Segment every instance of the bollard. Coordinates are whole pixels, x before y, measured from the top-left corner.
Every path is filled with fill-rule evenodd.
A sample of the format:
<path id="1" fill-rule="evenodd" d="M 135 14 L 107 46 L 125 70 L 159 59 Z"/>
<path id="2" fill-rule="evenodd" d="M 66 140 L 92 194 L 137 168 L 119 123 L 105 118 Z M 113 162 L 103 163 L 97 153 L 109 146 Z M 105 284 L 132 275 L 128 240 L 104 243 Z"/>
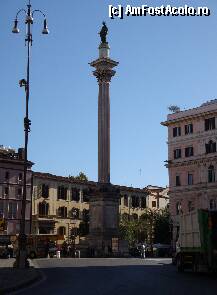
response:
<path id="1" fill-rule="evenodd" d="M 58 250 L 57 249 L 56 254 L 57 258 L 61 258 L 60 251 Z"/>
<path id="2" fill-rule="evenodd" d="M 75 258 L 80 258 L 80 250 L 76 250 L 75 253 Z"/>

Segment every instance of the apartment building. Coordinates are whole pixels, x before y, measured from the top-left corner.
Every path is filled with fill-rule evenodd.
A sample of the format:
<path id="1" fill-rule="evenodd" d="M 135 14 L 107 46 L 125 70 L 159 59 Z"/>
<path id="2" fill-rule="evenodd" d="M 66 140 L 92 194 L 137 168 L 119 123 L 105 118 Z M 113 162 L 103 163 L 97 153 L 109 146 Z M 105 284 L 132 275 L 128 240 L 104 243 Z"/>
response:
<path id="1" fill-rule="evenodd" d="M 176 112 L 167 116 L 167 121 L 161 123 L 168 128 L 168 156 L 167 165 L 169 172 L 169 185 L 170 207 L 171 215 L 173 222 L 173 241 L 175 245 L 179 232 L 179 218 L 180 214 L 189 212 L 198 208 L 211 209 L 217 209 L 217 184 L 216 179 L 217 157 L 216 151 L 217 131 L 217 100 L 212 100 L 192 109 Z"/>
<path id="2" fill-rule="evenodd" d="M 17 152 L 13 149 L 2 146 L 0 146 L 0 220 L 3 225 L 0 230 L 0 234 L 6 234 L 11 235 L 18 234 L 20 229 L 21 209 L 22 204 L 23 188 L 23 181 L 24 159 L 24 149 L 20 148 Z M 32 162 L 28 161 L 27 180 L 26 212 L 25 216 L 26 220 L 26 233 L 30 233 L 31 229 L 31 205 L 32 183 L 32 173 L 31 168 L 33 164 Z"/>
<path id="3" fill-rule="evenodd" d="M 32 232 L 36 234 L 63 234 L 67 240 L 74 236 L 84 236 L 88 234 L 89 212 L 89 195 L 96 189 L 97 183 L 92 181 L 82 181 L 71 178 L 58 176 L 46 173 L 34 172 L 33 177 L 32 213 Z M 142 189 L 116 185 L 114 186 L 120 190 L 120 199 L 119 212 L 121 216 L 125 214 L 130 218 L 138 219 L 144 212 L 147 207 L 155 209 L 165 208 L 168 204 L 169 200 L 167 193 L 167 189 L 149 186 L 149 187 Z"/>

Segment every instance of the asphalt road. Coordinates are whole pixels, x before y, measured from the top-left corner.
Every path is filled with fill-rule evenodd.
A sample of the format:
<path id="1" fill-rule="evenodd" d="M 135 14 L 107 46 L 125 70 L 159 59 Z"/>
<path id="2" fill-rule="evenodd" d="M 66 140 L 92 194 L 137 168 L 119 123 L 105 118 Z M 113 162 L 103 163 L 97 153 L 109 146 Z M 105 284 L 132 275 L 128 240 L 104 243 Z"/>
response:
<path id="1" fill-rule="evenodd" d="M 69 258 L 63 259 L 43 259 L 35 260 L 38 266 L 45 275 L 45 280 L 34 286 L 25 290 L 19 292 L 19 294 L 26 295 L 63 295 L 67 294 L 74 295 L 132 295 L 149 294 L 153 295 L 157 294 L 164 295 L 186 295 L 191 294 L 202 295 L 207 294 L 212 295 L 217 295 L 217 278 L 202 274 L 185 273 L 181 274 L 177 272 L 175 267 L 171 265 L 171 259 L 146 259 L 144 260 L 135 258 L 123 259 L 73 259 Z"/>

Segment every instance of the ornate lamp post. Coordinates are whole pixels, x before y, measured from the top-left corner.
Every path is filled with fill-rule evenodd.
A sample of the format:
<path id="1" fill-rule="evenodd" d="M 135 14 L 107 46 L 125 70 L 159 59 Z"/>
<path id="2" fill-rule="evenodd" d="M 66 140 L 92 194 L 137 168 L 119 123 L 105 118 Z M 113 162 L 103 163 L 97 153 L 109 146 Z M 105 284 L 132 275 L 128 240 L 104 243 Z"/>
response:
<path id="1" fill-rule="evenodd" d="M 19 237 L 19 252 L 17 256 L 16 266 L 19 268 L 23 268 L 28 267 L 27 258 L 26 246 L 25 223 L 26 199 L 26 195 L 27 191 L 26 182 L 28 159 L 27 148 L 28 150 L 28 133 L 30 132 L 30 128 L 31 122 L 29 118 L 29 106 L 30 86 L 29 82 L 30 74 L 30 49 L 32 45 L 32 32 L 31 28 L 33 24 L 33 18 L 35 13 L 38 12 L 43 15 L 44 19 L 44 24 L 42 34 L 48 34 L 49 32 L 47 25 L 46 15 L 40 10 L 36 10 L 32 11 L 31 6 L 31 1 L 29 0 L 27 6 L 27 10 L 21 9 L 17 12 L 12 31 L 14 33 L 19 33 L 18 22 L 18 17 L 22 11 L 25 13 L 26 35 L 25 41 L 25 45 L 27 45 L 27 75 L 26 79 L 19 80 L 20 87 L 25 87 L 26 101 L 26 107 L 24 121 L 25 142 L 24 159 L 24 164 L 23 187 L 23 194 L 21 212 L 20 230 Z"/>

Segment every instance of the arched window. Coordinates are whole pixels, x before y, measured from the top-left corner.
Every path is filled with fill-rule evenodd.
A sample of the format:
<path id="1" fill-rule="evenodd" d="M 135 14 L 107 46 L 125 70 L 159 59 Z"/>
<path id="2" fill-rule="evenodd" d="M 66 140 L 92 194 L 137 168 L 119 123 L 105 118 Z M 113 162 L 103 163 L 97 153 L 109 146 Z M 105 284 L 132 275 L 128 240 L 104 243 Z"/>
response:
<path id="1" fill-rule="evenodd" d="M 58 228 L 58 235 L 66 235 L 66 228 L 63 226 L 62 226 Z"/>
<path id="2" fill-rule="evenodd" d="M 206 151 L 207 155 L 208 153 L 212 153 L 216 152 L 216 142 L 213 142 L 211 139 L 206 145 L 205 143 Z"/>
<path id="3" fill-rule="evenodd" d="M 39 202 L 39 217 L 43 217 L 48 216 L 49 210 L 49 204 L 45 202 L 41 202 L 40 204 Z"/>
<path id="4" fill-rule="evenodd" d="M 214 166 L 212 165 L 210 165 L 208 169 L 208 182 L 215 182 L 215 173 Z"/>

